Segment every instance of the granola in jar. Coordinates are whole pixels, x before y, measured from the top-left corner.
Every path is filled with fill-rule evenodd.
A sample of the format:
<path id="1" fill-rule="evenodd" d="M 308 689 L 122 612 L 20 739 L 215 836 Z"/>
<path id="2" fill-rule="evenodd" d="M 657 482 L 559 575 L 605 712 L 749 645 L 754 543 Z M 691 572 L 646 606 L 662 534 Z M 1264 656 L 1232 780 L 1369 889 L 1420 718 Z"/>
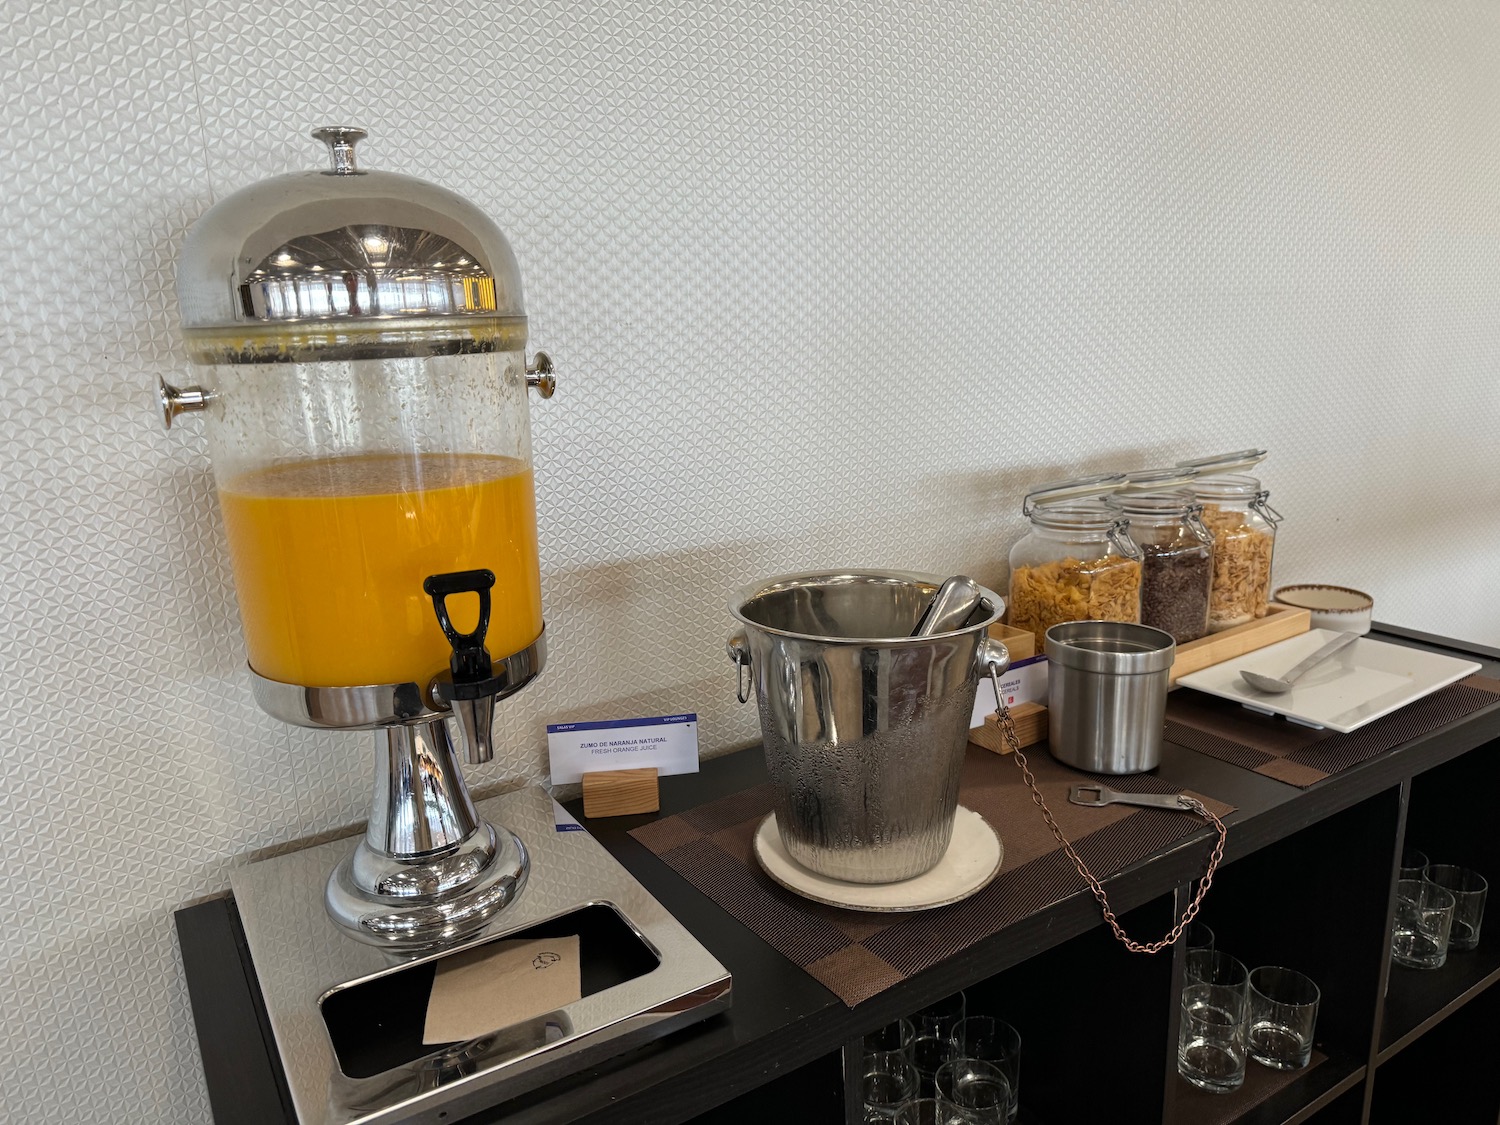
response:
<path id="1" fill-rule="evenodd" d="M 1217 504 L 1205 503 L 1202 518 L 1214 537 L 1212 582 L 1209 604 L 1209 626 L 1211 631 L 1219 631 L 1266 616 L 1271 586 L 1271 568 L 1274 546 L 1274 530 L 1248 510 L 1226 509 Z"/>

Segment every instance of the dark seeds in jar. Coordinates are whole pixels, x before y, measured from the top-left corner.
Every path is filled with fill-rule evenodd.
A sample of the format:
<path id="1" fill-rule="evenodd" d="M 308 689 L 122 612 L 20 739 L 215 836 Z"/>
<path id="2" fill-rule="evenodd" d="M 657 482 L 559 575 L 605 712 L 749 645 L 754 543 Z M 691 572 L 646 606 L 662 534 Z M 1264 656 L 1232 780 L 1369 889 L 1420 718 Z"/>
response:
<path id="1" fill-rule="evenodd" d="M 1207 632 L 1207 619 L 1213 559 L 1206 548 L 1183 549 L 1180 545 L 1160 546 L 1143 544 L 1141 623 L 1170 633 L 1178 644 L 1202 638 Z"/>

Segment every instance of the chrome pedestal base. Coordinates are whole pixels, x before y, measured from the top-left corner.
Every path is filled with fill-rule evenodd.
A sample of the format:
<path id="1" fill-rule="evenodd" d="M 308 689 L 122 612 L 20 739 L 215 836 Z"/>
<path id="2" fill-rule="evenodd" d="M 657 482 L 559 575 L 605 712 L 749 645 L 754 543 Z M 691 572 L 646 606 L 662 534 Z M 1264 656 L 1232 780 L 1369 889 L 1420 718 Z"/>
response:
<path id="1" fill-rule="evenodd" d="M 445 723 L 438 718 L 385 728 L 383 753 L 377 753 L 376 783 L 367 831 L 355 851 L 336 866 L 328 882 L 324 903 L 332 920 L 352 938 L 372 944 L 414 949 L 447 944 L 477 931 L 524 890 L 530 859 L 523 842 L 510 831 L 481 820 L 475 812 Z"/>
<path id="2" fill-rule="evenodd" d="M 445 946 L 477 932 L 523 892 L 531 864 L 527 849 L 518 835 L 478 818 L 466 786 L 446 720 L 450 713 L 431 685 L 408 683 L 339 688 L 306 687 L 267 679 L 252 672 L 257 703 L 268 713 L 293 724 L 321 729 L 374 729 L 380 742 L 369 822 L 362 842 L 336 866 L 326 885 L 325 906 L 335 925 L 352 938 L 371 945 L 416 950 Z M 495 663 L 496 694 L 483 700 L 490 704 L 521 689 L 538 674 L 545 660 L 545 633 L 528 648 Z M 469 736 L 470 760 L 488 760 L 487 729 L 482 740 Z"/>
<path id="3" fill-rule="evenodd" d="M 522 840 L 507 829 L 480 821 L 467 840 L 440 856 L 424 860 L 404 859 L 379 852 L 363 841 L 335 867 L 325 888 L 325 906 L 331 919 L 350 936 L 367 943 L 413 949 L 445 945 L 476 932 L 523 892 L 531 861 Z M 424 885 L 436 888 L 428 893 L 401 893 Z"/>

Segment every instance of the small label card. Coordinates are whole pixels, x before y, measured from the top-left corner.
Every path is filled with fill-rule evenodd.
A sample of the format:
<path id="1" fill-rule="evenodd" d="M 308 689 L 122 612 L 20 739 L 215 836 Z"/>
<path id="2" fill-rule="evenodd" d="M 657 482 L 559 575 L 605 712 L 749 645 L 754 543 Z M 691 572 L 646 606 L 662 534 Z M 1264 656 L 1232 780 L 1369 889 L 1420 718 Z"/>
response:
<path id="1" fill-rule="evenodd" d="M 655 767 L 660 775 L 698 772 L 699 762 L 696 713 L 624 720 L 549 724 L 547 728 L 552 783 L 560 784 L 580 782 L 584 773 L 651 767 Z"/>
<path id="2" fill-rule="evenodd" d="M 1016 662 L 999 676 L 1007 707 L 1031 701 L 1045 705 L 1047 697 L 1047 659 L 1044 654 Z M 986 717 L 997 710 L 994 688 L 988 674 L 980 678 L 969 729 L 984 727 Z"/>
<path id="3" fill-rule="evenodd" d="M 562 805 L 554 801 L 554 823 L 556 832 L 583 832 L 584 828 Z"/>

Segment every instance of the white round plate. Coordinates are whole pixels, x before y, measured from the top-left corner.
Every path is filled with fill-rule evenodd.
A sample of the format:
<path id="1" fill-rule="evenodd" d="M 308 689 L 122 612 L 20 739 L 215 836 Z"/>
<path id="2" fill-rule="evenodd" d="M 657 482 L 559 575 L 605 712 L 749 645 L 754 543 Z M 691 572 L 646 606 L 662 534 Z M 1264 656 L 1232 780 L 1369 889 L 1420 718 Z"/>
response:
<path id="1" fill-rule="evenodd" d="M 754 839 L 754 853 L 768 875 L 781 886 L 813 901 L 854 910 L 877 912 L 903 912 L 929 909 L 957 902 L 981 890 L 998 874 L 1003 858 L 1003 845 L 996 831 L 978 814 L 959 805 L 949 847 L 937 865 L 922 875 L 896 883 L 872 884 L 843 881 L 813 872 L 793 859 L 785 848 L 773 812 L 760 824 Z"/>

